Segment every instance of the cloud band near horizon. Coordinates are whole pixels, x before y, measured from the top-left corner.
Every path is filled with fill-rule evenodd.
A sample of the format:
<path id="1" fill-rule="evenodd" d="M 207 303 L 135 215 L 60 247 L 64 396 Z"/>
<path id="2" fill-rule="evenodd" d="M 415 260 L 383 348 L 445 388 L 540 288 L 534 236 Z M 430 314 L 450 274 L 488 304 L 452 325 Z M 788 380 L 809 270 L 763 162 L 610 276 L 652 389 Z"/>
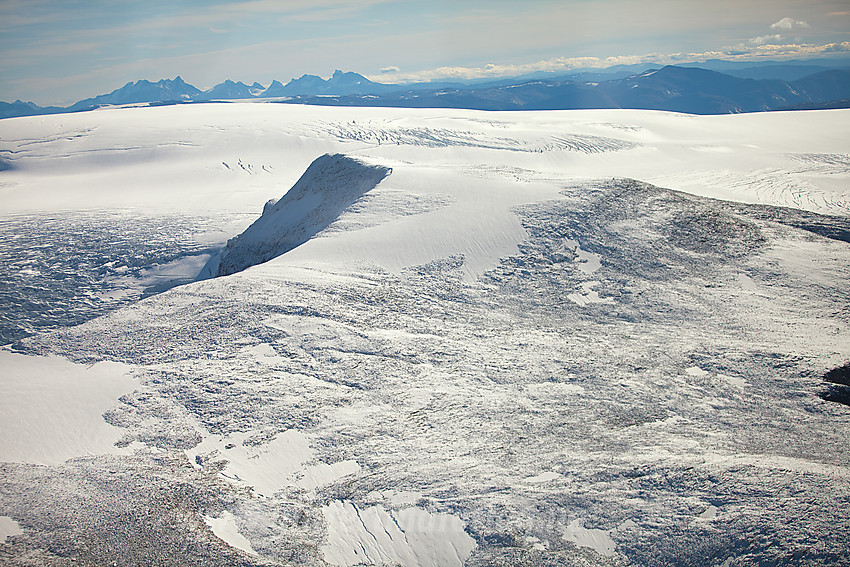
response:
<path id="1" fill-rule="evenodd" d="M 803 5 L 797 0 L 716 0 L 712 3 L 684 0 L 529 0 L 519 3 L 508 0 L 436 0 L 426 3 L 413 0 L 144 0 L 67 2 L 63 0 L 5 0 L 0 3 L 0 100 L 32 100 L 40 105 L 66 105 L 140 79 L 154 80 L 179 75 L 203 90 L 227 79 L 267 84 L 309 74 L 324 75 L 338 68 L 357 72 L 379 82 L 419 82 L 507 77 L 539 72 L 562 73 L 584 68 L 603 68 L 621 64 L 674 64 L 718 58 L 741 61 L 778 60 L 835 57 L 850 53 L 850 11 L 845 0 L 810 0 Z"/>
<path id="2" fill-rule="evenodd" d="M 446 80 L 467 80 L 516 76 L 542 72 L 547 73 L 569 72 L 584 69 L 603 69 L 619 65 L 649 64 L 672 65 L 683 63 L 698 63 L 713 59 L 744 62 L 749 61 L 755 62 L 773 59 L 781 60 L 785 59 L 829 57 L 838 54 L 850 54 L 850 41 L 820 45 L 810 44 L 781 44 L 758 42 L 751 40 L 751 44 L 742 44 L 725 48 L 721 50 L 696 53 L 687 53 L 628 55 L 602 58 L 594 57 L 557 57 L 526 64 L 488 64 L 476 67 L 446 67 L 406 72 L 395 66 L 384 68 L 377 74 L 365 74 L 367 78 L 376 82 L 412 83 Z"/>

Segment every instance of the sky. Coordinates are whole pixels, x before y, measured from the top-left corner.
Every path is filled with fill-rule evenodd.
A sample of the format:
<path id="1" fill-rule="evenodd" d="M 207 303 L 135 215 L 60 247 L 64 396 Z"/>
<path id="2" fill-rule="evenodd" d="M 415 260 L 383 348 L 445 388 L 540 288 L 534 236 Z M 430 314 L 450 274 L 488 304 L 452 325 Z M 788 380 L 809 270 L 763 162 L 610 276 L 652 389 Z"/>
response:
<path id="1" fill-rule="evenodd" d="M 359 72 L 372 80 L 391 83 L 512 76 L 539 71 L 559 72 L 634 63 L 672 64 L 717 58 L 730 60 L 805 59 L 850 54 L 850 0 L 561 0 L 309 0 L 144 0 L 0 0 L 0 101 L 28 100 L 40 105 L 68 105 L 81 99 L 109 92 L 130 81 L 180 77 L 202 90 L 228 79 L 266 85 L 275 79 L 285 82 L 307 73 L 327 77 L 336 69 Z"/>

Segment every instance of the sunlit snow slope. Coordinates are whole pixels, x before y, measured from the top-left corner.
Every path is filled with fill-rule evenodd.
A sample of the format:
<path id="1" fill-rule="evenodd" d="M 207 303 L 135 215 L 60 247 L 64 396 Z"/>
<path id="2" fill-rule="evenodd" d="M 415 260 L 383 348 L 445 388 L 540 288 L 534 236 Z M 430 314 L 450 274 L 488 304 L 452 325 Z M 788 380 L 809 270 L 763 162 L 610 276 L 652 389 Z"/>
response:
<path id="1" fill-rule="evenodd" d="M 314 161 L 292 188 L 279 200 L 270 200 L 264 208 L 261 216 L 242 233 L 229 241 L 223 250 L 205 265 L 200 274 L 201 279 L 231 274 L 281 255 L 304 243 L 336 220 L 343 211 L 375 186 L 389 173 L 390 169 L 379 166 L 370 166 L 341 154 L 333 155 L 325 154 Z"/>
<path id="2" fill-rule="evenodd" d="M 0 158 L 8 169 L 2 172 L 2 208 L 5 212 L 135 206 L 189 210 L 259 210 L 268 199 L 280 197 L 318 156 L 327 153 L 345 153 L 378 158 L 387 166 L 397 161 L 437 167 L 454 166 L 479 175 L 490 173 L 523 180 L 557 176 L 602 178 L 629 177 L 701 195 L 747 202 L 790 206 L 823 213 L 847 214 L 849 197 L 847 185 L 847 111 L 757 113 L 742 115 L 696 116 L 662 112 L 626 110 L 479 113 L 459 110 L 337 108 L 245 103 L 113 110 L 4 120 L 0 129 Z"/>
<path id="3" fill-rule="evenodd" d="M 90 209 L 145 213 L 178 210 L 211 218 L 252 212 L 202 277 L 89 322 L 16 341 L 0 374 L 4 393 L 27 404 L 2 410 L 0 425 L 15 423 L 21 441 L 0 443 L 0 517 L 11 526 L 0 549 L 3 564 L 402 565 L 842 565 L 850 542 L 850 407 L 824 399 L 823 372 L 850 361 L 850 136 L 850 110 L 698 117 L 646 111 L 482 112 L 304 107 L 237 103 L 101 111 L 0 121 L 0 192 L 3 217 L 48 213 L 60 223 Z M 73 412 L 64 443 L 38 412 L 64 398 Z M 92 387 L 67 388 L 67 380 L 109 380 L 116 382 L 89 400 Z M 61 382 L 62 393 L 37 404 L 35 388 Z"/>

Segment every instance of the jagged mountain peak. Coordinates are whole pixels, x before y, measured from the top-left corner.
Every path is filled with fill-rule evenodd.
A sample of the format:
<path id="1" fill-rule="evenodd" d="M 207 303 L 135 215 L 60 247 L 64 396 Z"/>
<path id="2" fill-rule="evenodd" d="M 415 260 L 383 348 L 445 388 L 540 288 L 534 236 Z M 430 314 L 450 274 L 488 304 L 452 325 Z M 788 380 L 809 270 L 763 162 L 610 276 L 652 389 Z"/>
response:
<path id="1" fill-rule="evenodd" d="M 180 75 L 172 79 L 130 81 L 112 92 L 80 101 L 66 108 L 39 106 L 21 101 L 4 104 L 0 118 L 93 109 L 105 105 L 247 99 L 254 98 L 280 98 L 299 103 L 405 107 L 442 107 L 487 110 L 525 110 L 603 108 L 634 108 L 664 110 L 697 114 L 718 114 L 783 109 L 801 105 L 837 104 L 840 108 L 850 96 L 850 72 L 846 69 L 804 66 L 794 71 L 799 75 L 802 69 L 819 71 L 791 81 L 777 77 L 749 77 L 744 73 L 732 74 L 713 68 L 704 68 L 685 64 L 630 69 L 634 74 L 589 75 L 580 72 L 569 76 L 529 80 L 509 79 L 492 83 L 473 85 L 404 85 L 375 83 L 359 73 L 336 69 L 328 79 L 306 73 L 284 84 L 274 79 L 267 88 L 257 81 L 249 85 L 229 79 L 203 92 L 185 81 Z"/>
<path id="2" fill-rule="evenodd" d="M 372 94 L 396 89 L 397 85 L 386 85 L 372 82 L 362 75 L 354 72 L 337 69 L 330 78 L 326 80 L 316 75 L 305 74 L 298 78 L 292 80 L 285 85 L 278 86 L 273 84 L 269 89 L 270 93 L 265 96 L 294 96 Z"/>
<path id="3" fill-rule="evenodd" d="M 195 100 L 221 100 L 238 99 L 253 98 L 257 96 L 256 88 L 247 85 L 240 81 L 236 82 L 230 79 L 228 79 L 195 97 Z M 262 90 L 261 84 L 259 89 Z"/>
<path id="4" fill-rule="evenodd" d="M 122 87 L 111 92 L 111 93 L 80 101 L 67 109 L 72 111 L 90 109 L 105 105 L 142 103 L 148 102 L 183 101 L 190 100 L 201 93 L 199 89 L 184 82 L 179 76 L 174 79 L 162 79 L 155 83 L 145 79 L 127 83 Z"/>

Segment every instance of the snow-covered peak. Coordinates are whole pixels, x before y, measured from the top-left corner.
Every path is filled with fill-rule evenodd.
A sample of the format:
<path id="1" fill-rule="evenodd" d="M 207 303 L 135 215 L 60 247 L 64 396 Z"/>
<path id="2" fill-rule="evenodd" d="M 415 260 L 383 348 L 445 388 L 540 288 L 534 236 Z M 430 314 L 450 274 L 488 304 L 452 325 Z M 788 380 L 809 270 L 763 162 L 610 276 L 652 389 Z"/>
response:
<path id="1" fill-rule="evenodd" d="M 253 97 L 256 90 L 256 85 L 251 87 L 241 82 L 236 82 L 228 79 L 223 82 L 204 92 L 195 97 L 196 100 L 221 100 L 249 98 Z M 260 91 L 262 90 L 262 86 L 260 86 Z"/>
<path id="2" fill-rule="evenodd" d="M 260 96 L 265 91 L 265 87 L 260 83 L 255 81 L 249 88 L 249 90 L 252 96 Z"/>
<path id="3" fill-rule="evenodd" d="M 157 102 L 186 100 L 198 95 L 202 92 L 195 87 L 184 82 L 178 75 L 174 80 L 162 79 L 155 83 L 147 80 L 142 80 L 127 83 L 122 87 L 111 92 L 111 93 L 80 101 L 67 109 L 73 111 L 92 109 L 102 105 L 125 104 L 131 104 L 143 102 Z"/>
<path id="4" fill-rule="evenodd" d="M 235 273 L 283 254 L 304 243 L 336 219 L 347 207 L 376 186 L 391 172 L 390 168 L 367 164 L 343 154 L 325 154 L 315 160 L 287 193 L 279 201 L 268 201 L 261 216 L 240 235 L 230 240 L 220 254 L 212 258 L 200 273 L 199 280 Z"/>

